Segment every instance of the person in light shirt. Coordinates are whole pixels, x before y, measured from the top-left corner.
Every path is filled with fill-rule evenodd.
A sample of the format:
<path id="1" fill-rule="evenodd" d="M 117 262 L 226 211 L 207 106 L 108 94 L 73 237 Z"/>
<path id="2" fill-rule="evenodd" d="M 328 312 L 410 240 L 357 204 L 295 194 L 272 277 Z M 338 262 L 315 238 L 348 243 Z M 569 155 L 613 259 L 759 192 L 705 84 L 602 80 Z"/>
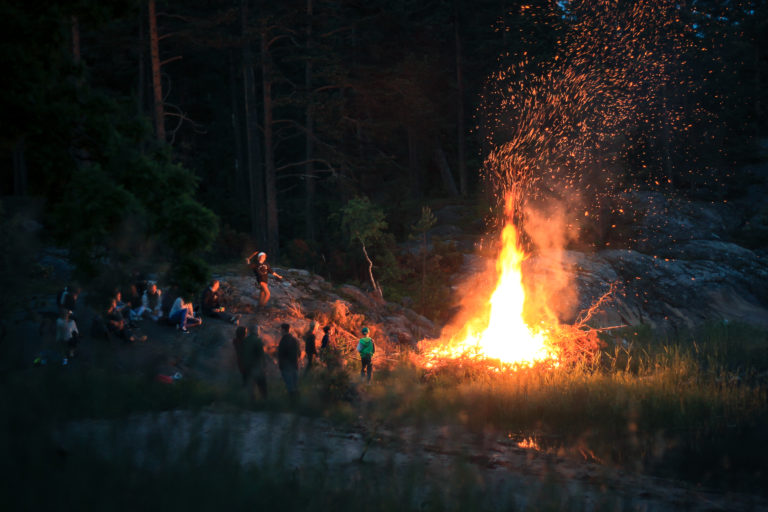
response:
<path id="1" fill-rule="evenodd" d="M 67 347 L 67 357 L 72 359 L 76 354 L 76 349 L 79 339 L 79 332 L 75 321 L 70 318 L 71 311 L 65 308 L 62 308 L 60 317 L 57 319 L 56 326 L 56 341 L 59 343 L 66 343 Z"/>

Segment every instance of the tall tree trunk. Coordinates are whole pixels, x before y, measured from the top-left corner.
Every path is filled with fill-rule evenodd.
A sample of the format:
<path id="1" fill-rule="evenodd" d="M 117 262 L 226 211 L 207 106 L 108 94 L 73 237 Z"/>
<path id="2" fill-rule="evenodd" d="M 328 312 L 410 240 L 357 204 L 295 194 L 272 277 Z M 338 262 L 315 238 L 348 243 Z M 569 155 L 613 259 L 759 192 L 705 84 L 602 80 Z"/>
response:
<path id="1" fill-rule="evenodd" d="M 144 97 L 145 93 L 145 54 L 145 29 L 143 4 L 140 3 L 138 19 L 138 74 L 137 97 L 137 111 L 140 117 L 144 112 L 144 105 L 145 101 Z"/>
<path id="2" fill-rule="evenodd" d="M 166 138 L 164 123 L 164 111 L 163 104 L 162 85 L 160 71 L 159 48 L 159 40 L 157 27 L 156 10 L 155 0 L 148 0 L 148 11 L 149 21 L 151 62 L 153 87 L 156 136 L 159 141 L 165 142 Z"/>
<path id="3" fill-rule="evenodd" d="M 13 151 L 13 159 L 14 179 L 13 183 L 14 189 L 14 195 L 19 196 L 26 196 L 28 192 L 28 179 L 25 155 L 25 137 L 21 136 L 16 142 Z"/>
<path id="4" fill-rule="evenodd" d="M 456 65 L 457 93 L 457 168 L 459 176 L 459 190 L 462 196 L 466 196 L 468 192 L 467 187 L 466 150 L 465 124 L 464 119 L 465 114 L 464 99 L 463 66 L 459 25 L 459 9 L 458 4 L 460 0 L 454 0 L 454 26 Z"/>
<path id="5" fill-rule="evenodd" d="M 79 65 L 81 60 L 80 37 L 79 22 L 77 16 L 71 16 L 71 30 L 72 48 L 73 62 L 77 65 Z"/>
<path id="6" fill-rule="evenodd" d="M 234 155 L 233 162 L 234 182 L 238 206 L 250 204 L 250 199 L 248 181 L 246 174 L 246 167 L 243 163 L 243 153 L 242 134 L 239 103 L 238 101 L 239 91 L 239 87 L 237 83 L 237 73 L 234 53 L 231 49 L 229 52 L 229 69 L 231 108 L 231 113 L 232 135 L 234 143 Z"/>
<path id="7" fill-rule="evenodd" d="M 757 139 L 761 134 L 761 119 L 762 121 L 761 112 L 761 95 L 763 92 L 761 85 L 761 62 L 760 45 L 756 43 L 754 47 L 755 67 L 755 92 L 754 115 L 755 120 L 754 125 L 754 135 Z"/>
<path id="8" fill-rule="evenodd" d="M 456 197 L 459 195 L 455 182 L 450 170 L 446 156 L 441 146 L 436 142 L 435 149 L 435 157 L 437 162 L 444 188 L 451 196 Z"/>
<path id="9" fill-rule="evenodd" d="M 264 142 L 266 223 L 267 231 L 267 245 L 269 252 L 275 256 L 279 256 L 279 234 L 276 181 L 276 171 L 274 159 L 273 134 L 272 89 L 271 57 L 267 38 L 269 34 L 265 26 L 261 32 L 260 48 L 262 71 L 262 83 L 264 118 L 263 122 Z"/>
<path id="10" fill-rule="evenodd" d="M 415 198 L 418 199 L 422 197 L 422 180 L 420 166 L 418 160 L 417 140 L 415 128 L 409 123 L 407 130 L 408 158 L 409 171 L 412 191 Z"/>
<path id="11" fill-rule="evenodd" d="M 267 247 L 265 218 L 263 162 L 258 134 L 258 112 L 256 106 L 256 93 L 253 58 L 248 30 L 248 0 L 241 0 L 241 24 L 243 43 L 243 72 L 245 125 L 245 144 L 246 148 L 249 186 L 251 232 L 260 248 Z"/>
<path id="12" fill-rule="evenodd" d="M 313 11 L 313 0 L 307 0 L 306 54 L 305 71 L 305 92 L 307 96 L 307 101 L 305 113 L 305 126 L 306 132 L 305 137 L 305 224 L 307 240 L 312 241 L 316 240 L 314 201 L 315 203 L 315 184 L 313 144 L 314 130 L 313 110 L 314 104 L 311 96 L 312 92 L 312 33 Z"/>

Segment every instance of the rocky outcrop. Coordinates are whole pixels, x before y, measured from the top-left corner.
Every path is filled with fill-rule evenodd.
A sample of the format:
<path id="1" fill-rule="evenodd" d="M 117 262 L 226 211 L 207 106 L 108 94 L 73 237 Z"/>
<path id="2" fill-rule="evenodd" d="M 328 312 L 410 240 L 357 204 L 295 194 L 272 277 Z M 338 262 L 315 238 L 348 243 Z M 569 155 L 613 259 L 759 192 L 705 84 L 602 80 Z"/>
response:
<path id="1" fill-rule="evenodd" d="M 768 256 L 764 250 L 747 248 L 740 245 L 738 235 L 744 224 L 744 214 L 750 209 L 725 202 L 700 202 L 668 198 L 658 193 L 636 193 L 627 197 L 629 221 L 624 227 L 625 239 L 616 245 L 626 249 L 604 249 L 592 253 L 571 251 L 566 254 L 566 265 L 579 287 L 579 306 L 585 308 L 608 289 L 609 282 L 619 285 L 612 301 L 595 320 L 603 325 L 626 324 L 647 324 L 653 327 L 691 327 L 713 320 L 735 320 L 761 326 L 768 326 Z"/>
<path id="2" fill-rule="evenodd" d="M 272 279 L 270 283 L 271 296 L 269 308 L 265 311 L 257 311 L 259 293 L 253 277 L 237 273 L 223 273 L 217 276 L 222 282 L 223 296 L 231 310 L 244 315 L 243 322 L 257 321 L 274 339 L 279 339 L 279 323 L 288 322 L 297 333 L 305 332 L 313 318 L 321 324 L 332 324 L 340 336 L 352 339 L 359 337 L 359 329 L 364 325 L 370 328 L 373 338 L 396 345 L 412 344 L 425 337 L 438 335 L 438 329 L 430 320 L 407 308 L 385 301 L 350 284 L 335 287 L 321 277 L 300 269 L 275 269 L 285 278 L 281 281 Z"/>
<path id="3" fill-rule="evenodd" d="M 731 243 L 708 240 L 695 240 L 676 245 L 652 255 L 635 250 L 606 250 L 591 254 L 572 252 L 567 253 L 567 265 L 578 285 L 580 307 L 586 308 L 608 289 L 611 282 L 618 285 L 612 301 L 605 306 L 595 320 L 600 325 L 647 324 L 653 327 L 692 327 L 712 320 L 735 320 L 768 327 L 768 262 L 766 256 Z"/>

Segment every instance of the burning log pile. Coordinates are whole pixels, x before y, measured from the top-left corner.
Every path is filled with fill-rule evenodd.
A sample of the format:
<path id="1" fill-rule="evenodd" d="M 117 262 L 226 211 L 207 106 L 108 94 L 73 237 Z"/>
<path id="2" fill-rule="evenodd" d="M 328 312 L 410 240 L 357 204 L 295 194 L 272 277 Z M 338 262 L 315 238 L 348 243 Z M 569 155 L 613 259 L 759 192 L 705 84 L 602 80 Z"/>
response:
<path id="1" fill-rule="evenodd" d="M 614 291 L 614 285 L 590 307 L 579 316 L 573 325 L 560 324 L 543 303 L 541 311 L 531 311 L 532 303 L 528 299 L 522 276 L 522 264 L 526 256 L 520 245 L 518 232 L 514 225 L 514 198 L 509 194 L 505 210 L 507 221 L 501 236 L 501 249 L 496 264 L 497 276 L 496 285 L 485 302 L 475 311 L 468 311 L 469 319 L 461 327 L 451 328 L 439 340 L 425 340 L 420 343 L 424 366 L 428 368 L 436 367 L 449 360 L 471 361 L 476 360 L 487 362 L 495 366 L 512 369 L 537 366 L 550 367 L 562 367 L 584 362 L 594 362 L 601 347 L 598 331 L 587 326 L 588 321 L 611 297 Z M 530 317 L 543 319 L 536 324 L 529 322 Z"/>

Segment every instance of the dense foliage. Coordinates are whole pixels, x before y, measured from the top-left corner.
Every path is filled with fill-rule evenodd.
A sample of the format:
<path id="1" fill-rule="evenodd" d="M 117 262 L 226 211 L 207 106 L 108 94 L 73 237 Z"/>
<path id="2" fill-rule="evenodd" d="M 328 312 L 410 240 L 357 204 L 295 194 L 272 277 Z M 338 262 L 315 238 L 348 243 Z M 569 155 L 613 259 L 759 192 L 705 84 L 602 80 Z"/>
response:
<path id="1" fill-rule="evenodd" d="M 201 253 L 213 244 L 219 254 L 238 255 L 249 245 L 331 277 L 368 281 L 368 266 L 357 249 L 351 251 L 340 218 L 354 197 L 365 196 L 382 211 L 393 241 L 405 242 L 424 205 L 439 206 L 447 199 L 466 207 L 482 209 L 478 172 L 491 149 L 483 121 L 506 113 L 497 106 L 494 74 L 524 62 L 524 69 L 546 69 L 545 63 L 585 54 L 603 35 L 583 33 L 590 2 L 446 1 L 422 2 L 299 0 L 184 1 L 127 0 L 105 3 L 85 0 L 50 3 L 34 8 L 19 0 L 0 1 L 0 21 L 5 38 L 0 53 L 7 64 L 0 100 L 6 121 L 0 129 L 0 144 L 6 156 L 0 194 L 44 196 L 48 222 L 85 270 L 140 253 L 159 255 L 198 276 L 206 275 Z M 622 182 L 705 199 L 721 199 L 740 194 L 755 177 L 737 172 L 755 153 L 754 144 L 765 133 L 766 1 L 668 3 L 676 24 L 654 27 L 655 14 L 636 32 L 677 31 L 680 47 L 658 48 L 675 56 L 664 63 L 663 93 L 627 133 L 611 133 L 610 164 L 619 169 Z M 157 24 L 159 80 L 153 89 L 150 20 Z M 151 129 L 156 93 L 161 92 L 163 141 Z M 371 250 L 375 271 L 390 270 L 391 250 Z M 629 84 L 641 90 L 643 70 L 629 62 L 617 62 L 639 76 Z M 392 281 L 401 293 L 410 283 L 406 268 Z M 631 9 L 628 2 L 602 2 L 617 11 Z M 690 115 L 664 120 L 663 116 L 680 111 Z M 421 257 L 421 282 L 430 281 Z M 217 217 L 221 220 L 223 236 L 217 239 Z"/>

